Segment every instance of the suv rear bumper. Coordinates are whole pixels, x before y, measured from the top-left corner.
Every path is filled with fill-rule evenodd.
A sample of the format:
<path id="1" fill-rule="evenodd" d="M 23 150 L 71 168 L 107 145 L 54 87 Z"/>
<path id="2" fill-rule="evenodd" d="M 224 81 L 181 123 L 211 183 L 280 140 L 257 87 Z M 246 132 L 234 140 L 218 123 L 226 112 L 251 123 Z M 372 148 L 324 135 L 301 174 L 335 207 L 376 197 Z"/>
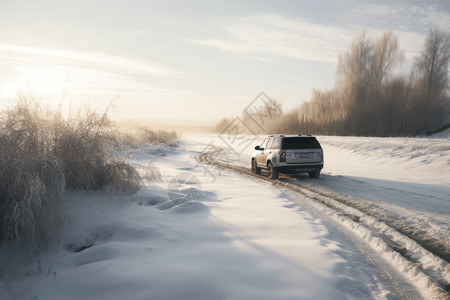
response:
<path id="1" fill-rule="evenodd" d="M 276 170 L 282 173 L 286 173 L 305 172 L 310 172 L 323 169 L 323 164 L 303 164 L 299 165 L 287 165 L 275 167 Z"/>

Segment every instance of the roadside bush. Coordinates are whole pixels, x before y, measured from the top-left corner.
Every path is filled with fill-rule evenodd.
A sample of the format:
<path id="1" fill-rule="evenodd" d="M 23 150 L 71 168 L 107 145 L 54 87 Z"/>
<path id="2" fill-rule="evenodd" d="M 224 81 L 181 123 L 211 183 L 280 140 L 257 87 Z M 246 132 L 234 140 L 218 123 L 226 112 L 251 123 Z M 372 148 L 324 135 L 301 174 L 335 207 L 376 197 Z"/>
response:
<path id="1" fill-rule="evenodd" d="M 29 237 L 35 240 L 39 240 L 53 237 L 58 231 L 63 222 L 63 207 L 62 202 L 64 190 L 64 182 L 63 169 L 60 162 L 57 158 L 50 156 L 36 156 L 36 157 L 2 160 L 0 166 L 0 241 L 9 241 L 24 237 Z"/>
<path id="2" fill-rule="evenodd" d="M 123 190 L 123 185 L 136 187 L 140 186 L 140 180 L 130 172 L 133 167 L 125 163 L 119 162 L 119 158 L 113 148 L 112 142 L 115 138 L 115 132 L 111 128 L 107 112 L 100 114 L 87 110 L 79 112 L 64 120 L 60 114 L 56 115 L 53 128 L 54 142 L 52 152 L 54 155 L 60 158 L 64 166 L 64 172 L 67 186 L 69 189 L 82 190 L 95 190 L 102 189 L 112 184 L 119 191 L 128 194 L 139 191 L 139 188 L 134 188 L 130 190 Z M 125 178 L 122 174 L 131 174 L 131 178 Z M 129 181 L 135 181 L 131 185 Z"/>
<path id="3" fill-rule="evenodd" d="M 154 161 L 155 160 L 151 160 L 147 166 L 146 166 L 144 174 L 142 177 L 147 180 L 153 180 L 157 181 L 162 179 L 161 173 L 160 173 L 159 169 L 155 166 Z"/>
<path id="4" fill-rule="evenodd" d="M 144 127 L 137 128 L 138 129 L 124 133 L 122 132 L 117 135 L 118 139 L 117 143 L 122 147 L 130 147 L 137 148 L 143 145 L 165 144 L 169 146 L 174 147 L 178 146 L 176 142 L 178 136 L 176 132 L 174 131 L 169 132 L 164 130 L 154 130 Z"/>
<path id="5" fill-rule="evenodd" d="M 22 97 L 15 106 L 3 110 L 0 115 L 0 243 L 27 237 L 37 240 L 51 237 L 59 230 L 63 221 L 63 197 L 65 188 L 80 190 L 102 190 L 108 187 L 126 195 L 135 193 L 140 189 L 142 182 L 137 170 L 131 165 L 120 159 L 113 148 L 116 132 L 111 128 L 107 110 L 102 114 L 86 109 L 65 117 L 61 110 L 52 110 L 33 99 Z"/>
<path id="6" fill-rule="evenodd" d="M 139 141 L 146 144 L 165 144 L 171 146 L 177 146 L 176 141 L 178 137 L 176 132 L 174 131 L 169 132 L 164 130 L 158 130 L 156 131 L 148 128 L 142 127 L 138 129 L 136 134 Z"/>
<path id="7" fill-rule="evenodd" d="M 120 133 L 112 127 L 107 111 L 100 113 L 87 109 L 72 111 L 66 115 L 59 109 L 52 109 L 28 97 L 20 97 L 16 105 L 5 109 L 0 114 L 0 245 L 6 242 L 28 237 L 35 241 L 46 240 L 56 235 L 64 222 L 63 201 L 65 188 L 75 190 L 112 190 L 127 195 L 135 194 L 142 187 L 142 180 L 136 168 L 118 155 L 118 148 L 132 144 L 136 147 L 146 144 L 157 144 L 162 143 L 172 146 L 176 146 L 177 133 L 173 132 L 157 131 L 142 127 L 131 134 Z M 155 180 L 162 178 L 156 166 L 151 162 L 145 170 L 144 179 Z"/>
<path id="8" fill-rule="evenodd" d="M 110 186 L 119 192 L 128 195 L 135 194 L 140 189 L 142 185 L 140 176 L 138 172 L 135 167 L 127 163 L 123 162 L 114 162 L 106 165 L 104 169 L 105 172 L 102 177 L 104 186 Z"/>
<path id="9" fill-rule="evenodd" d="M 119 149 L 125 151 L 132 149 L 140 149 L 145 146 L 150 145 L 155 145 L 162 144 L 166 145 L 170 147 L 177 147 L 178 134 L 174 131 L 169 132 L 164 130 L 154 130 L 144 127 L 138 127 L 140 128 L 124 130 L 122 129 L 116 131 L 113 138 L 112 137 L 109 144 L 113 146 L 114 149 Z"/>

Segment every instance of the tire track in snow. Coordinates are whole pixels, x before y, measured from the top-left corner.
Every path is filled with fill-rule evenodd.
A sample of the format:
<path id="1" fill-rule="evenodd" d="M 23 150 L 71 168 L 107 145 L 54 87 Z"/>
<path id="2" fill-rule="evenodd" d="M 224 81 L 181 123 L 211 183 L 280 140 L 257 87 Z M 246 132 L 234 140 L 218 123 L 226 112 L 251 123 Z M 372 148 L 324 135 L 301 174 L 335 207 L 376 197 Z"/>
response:
<path id="1" fill-rule="evenodd" d="M 351 223 L 355 223 L 364 228 L 398 254 L 392 261 L 405 260 L 402 272 L 409 272 L 409 277 L 418 282 L 429 281 L 426 285 L 432 285 L 429 289 L 436 299 L 450 299 L 450 247 L 439 240 L 422 232 L 409 224 L 402 224 L 401 220 L 391 217 L 384 212 L 378 211 L 373 204 L 368 204 L 344 195 L 321 190 L 316 187 L 302 186 L 279 180 L 274 181 L 262 176 L 252 173 L 250 169 L 244 167 L 221 162 L 213 159 L 221 149 L 209 152 L 201 153 L 197 158 L 200 162 L 221 168 L 230 170 L 266 181 L 276 186 L 287 188 L 317 202 L 337 212 L 346 219 L 347 227 L 352 227 Z M 428 265 L 431 259 L 434 268 Z"/>

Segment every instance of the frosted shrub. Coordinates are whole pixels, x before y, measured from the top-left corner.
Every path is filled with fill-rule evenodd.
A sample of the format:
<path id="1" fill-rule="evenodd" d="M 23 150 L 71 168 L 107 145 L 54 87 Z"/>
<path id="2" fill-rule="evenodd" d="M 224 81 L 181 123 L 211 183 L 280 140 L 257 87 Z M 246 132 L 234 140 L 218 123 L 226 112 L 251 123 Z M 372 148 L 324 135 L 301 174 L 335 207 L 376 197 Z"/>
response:
<path id="1" fill-rule="evenodd" d="M 154 130 L 144 127 L 142 127 L 134 130 L 130 130 L 126 132 L 117 132 L 115 136 L 115 140 L 113 143 L 116 148 L 129 149 L 131 148 L 136 149 L 146 145 L 151 145 L 164 144 L 171 147 L 175 147 L 178 146 L 176 142 L 178 138 L 177 132 L 173 131 L 169 132 L 164 130 Z"/>
<path id="2" fill-rule="evenodd" d="M 28 237 L 34 240 L 39 240 L 52 237 L 57 233 L 63 221 L 63 210 L 64 178 L 62 165 L 57 158 L 49 156 L 37 156 L 28 158 L 14 159 L 0 162 L 0 241 L 9 241 L 24 237 Z"/>
<path id="3" fill-rule="evenodd" d="M 147 166 L 145 169 L 145 173 L 143 177 L 144 178 L 148 180 L 160 180 L 162 179 L 161 174 L 159 170 L 155 165 L 153 159 Z"/>
<path id="4" fill-rule="evenodd" d="M 65 188 L 81 190 L 94 190 L 111 188 L 121 193 L 128 194 L 136 193 L 141 187 L 141 179 L 136 169 L 118 157 L 111 142 L 115 140 L 115 132 L 111 128 L 107 112 L 100 114 L 86 109 L 66 117 L 58 110 L 52 111 L 36 101 L 25 98 L 21 98 L 16 106 L 6 109 L 0 113 L 0 244 L 27 236 L 35 241 L 48 238 L 58 232 L 63 222 L 63 197 Z"/>
<path id="5" fill-rule="evenodd" d="M 178 137 L 175 131 L 170 132 L 162 130 L 155 131 L 144 127 L 142 127 L 137 130 L 136 134 L 137 138 L 141 143 L 146 144 L 165 144 L 169 146 L 177 146 L 176 141 Z"/>
<path id="6" fill-rule="evenodd" d="M 123 162 L 115 162 L 109 164 L 105 166 L 105 172 L 103 180 L 104 180 L 103 185 L 106 186 L 110 186 L 114 189 L 124 194 L 128 195 L 135 194 L 141 188 L 142 184 L 140 176 L 135 167 L 127 163 Z"/>

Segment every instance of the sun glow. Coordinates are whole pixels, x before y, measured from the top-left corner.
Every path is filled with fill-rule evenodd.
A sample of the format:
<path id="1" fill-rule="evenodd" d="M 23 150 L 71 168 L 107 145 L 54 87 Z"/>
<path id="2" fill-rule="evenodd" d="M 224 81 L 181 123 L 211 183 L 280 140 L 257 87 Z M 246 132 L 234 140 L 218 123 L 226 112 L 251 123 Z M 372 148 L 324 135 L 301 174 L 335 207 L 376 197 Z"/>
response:
<path id="1" fill-rule="evenodd" d="M 0 89 L 0 92 L 3 97 L 9 99 L 13 98 L 20 94 L 30 94 L 37 98 L 42 102 L 50 104 L 56 104 L 61 101 L 65 91 L 67 72 L 65 72 L 63 68 L 58 68 L 38 67 L 35 66 L 31 67 L 17 67 L 17 76 L 4 83 Z"/>

